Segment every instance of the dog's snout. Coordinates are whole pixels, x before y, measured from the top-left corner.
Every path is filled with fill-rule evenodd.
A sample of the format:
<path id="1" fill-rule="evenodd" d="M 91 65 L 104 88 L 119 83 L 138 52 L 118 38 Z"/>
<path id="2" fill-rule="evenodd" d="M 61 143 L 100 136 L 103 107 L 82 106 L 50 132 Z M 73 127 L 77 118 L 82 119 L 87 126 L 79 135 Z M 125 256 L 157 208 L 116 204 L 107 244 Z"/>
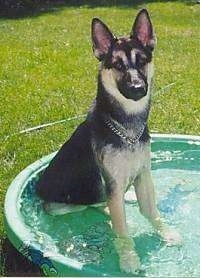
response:
<path id="1" fill-rule="evenodd" d="M 128 98 L 130 98 L 136 101 L 147 95 L 147 93 L 148 89 L 147 84 L 141 74 L 135 69 L 131 69 L 127 71 L 122 81 L 119 85 L 119 88 L 122 93 Z"/>
<path id="2" fill-rule="evenodd" d="M 145 88 L 145 83 L 142 78 L 141 78 L 136 70 L 131 70 L 127 71 L 125 78 L 128 86 L 129 87 L 132 89 L 138 89 Z"/>

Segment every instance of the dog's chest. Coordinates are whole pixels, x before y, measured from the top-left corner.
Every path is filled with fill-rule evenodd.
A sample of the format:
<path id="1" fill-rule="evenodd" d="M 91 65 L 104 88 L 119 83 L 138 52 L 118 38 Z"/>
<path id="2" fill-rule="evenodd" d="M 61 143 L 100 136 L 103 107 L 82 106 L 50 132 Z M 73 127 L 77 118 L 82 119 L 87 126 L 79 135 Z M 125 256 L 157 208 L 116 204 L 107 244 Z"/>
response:
<path id="1" fill-rule="evenodd" d="M 126 190 L 127 186 L 134 181 L 136 177 L 140 174 L 143 168 L 150 167 L 150 157 L 149 152 L 150 154 L 149 144 L 144 144 L 140 145 L 138 142 L 134 150 L 124 149 L 116 149 L 109 145 L 104 148 L 103 153 L 103 158 L 102 162 L 104 170 L 116 184 L 118 184 Z"/>

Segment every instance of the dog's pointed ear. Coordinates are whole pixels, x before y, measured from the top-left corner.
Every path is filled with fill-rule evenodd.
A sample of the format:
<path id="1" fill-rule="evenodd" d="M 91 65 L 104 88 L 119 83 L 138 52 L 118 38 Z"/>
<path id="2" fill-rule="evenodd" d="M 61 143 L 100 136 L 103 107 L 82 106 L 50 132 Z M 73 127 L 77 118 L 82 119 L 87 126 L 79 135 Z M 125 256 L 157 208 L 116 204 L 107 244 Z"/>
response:
<path id="1" fill-rule="evenodd" d="M 93 45 L 93 50 L 94 54 L 100 61 L 103 60 L 106 55 L 110 50 L 112 46 L 115 41 L 115 37 L 114 36 L 108 28 L 101 20 L 97 18 L 93 18 L 92 23 L 92 28 L 91 32 Z"/>
<path id="2" fill-rule="evenodd" d="M 152 24 L 150 18 L 150 17 L 146 9 L 142 9 L 138 14 L 133 25 L 130 37 L 137 40 L 144 46 L 148 46 L 153 49 L 156 43 L 156 38 L 154 33 Z"/>

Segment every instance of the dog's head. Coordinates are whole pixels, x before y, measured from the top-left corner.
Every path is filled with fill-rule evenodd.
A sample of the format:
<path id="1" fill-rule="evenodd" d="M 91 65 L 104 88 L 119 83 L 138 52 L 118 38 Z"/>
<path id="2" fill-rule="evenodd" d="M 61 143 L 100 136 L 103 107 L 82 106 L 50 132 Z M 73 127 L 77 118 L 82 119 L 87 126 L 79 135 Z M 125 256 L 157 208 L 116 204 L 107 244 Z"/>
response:
<path id="1" fill-rule="evenodd" d="M 151 78 L 150 67 L 152 59 L 152 54 L 155 44 L 155 37 L 149 15 L 145 8 L 138 13 L 134 23 L 129 37 L 116 38 L 104 23 L 95 17 L 92 22 L 92 37 L 94 54 L 101 62 L 101 69 L 102 81 L 109 91 L 112 92 L 117 90 L 124 98 L 131 100 L 138 101 L 144 98 L 148 93 L 148 89 Z"/>

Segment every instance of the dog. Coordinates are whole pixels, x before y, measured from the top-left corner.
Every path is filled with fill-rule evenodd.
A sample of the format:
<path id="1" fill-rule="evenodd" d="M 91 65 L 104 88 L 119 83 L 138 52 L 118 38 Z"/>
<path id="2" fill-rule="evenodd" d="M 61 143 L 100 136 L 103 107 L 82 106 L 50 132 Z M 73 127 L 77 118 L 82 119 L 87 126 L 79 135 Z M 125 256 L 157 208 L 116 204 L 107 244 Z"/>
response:
<path id="1" fill-rule="evenodd" d="M 155 190 L 151 175 L 150 138 L 148 127 L 148 121 L 151 99 L 151 88 L 153 73 L 153 53 L 156 43 L 156 39 L 150 17 L 146 9 L 141 9 L 137 15 L 129 36 L 117 38 L 99 18 L 93 18 L 91 32 L 94 55 L 100 62 L 97 93 L 96 97 L 88 113 L 86 120 L 80 124 L 71 137 L 60 149 L 42 175 L 36 187 L 37 194 L 45 201 L 47 210 L 53 214 L 60 214 L 81 209 L 88 205 L 94 205 L 106 202 L 109 209 L 113 229 L 117 236 L 115 242 L 116 249 L 119 255 L 119 262 L 121 270 L 126 272 L 135 273 L 140 269 L 140 261 L 127 230 L 124 202 L 124 194 L 130 186 L 134 186 L 140 211 L 150 222 L 168 244 L 180 244 L 180 235 L 165 224 L 161 218 L 156 205 Z"/>

